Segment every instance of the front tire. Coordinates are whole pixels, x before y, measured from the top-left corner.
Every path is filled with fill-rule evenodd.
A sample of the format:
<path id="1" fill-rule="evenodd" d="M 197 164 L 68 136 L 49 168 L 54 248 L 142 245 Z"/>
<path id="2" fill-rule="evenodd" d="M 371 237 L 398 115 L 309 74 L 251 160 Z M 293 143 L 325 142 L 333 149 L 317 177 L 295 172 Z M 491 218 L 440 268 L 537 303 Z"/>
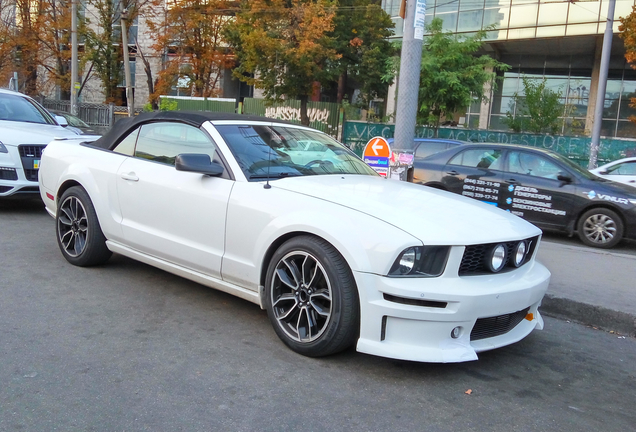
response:
<path id="1" fill-rule="evenodd" d="M 578 235 L 582 242 L 589 246 L 608 249 L 614 247 L 622 240 L 624 232 L 624 225 L 619 215 L 613 211 L 605 208 L 595 208 L 587 211 L 580 217 L 577 229 Z"/>
<path id="2" fill-rule="evenodd" d="M 279 338 L 292 350 L 303 355 L 314 357 L 330 355 L 346 349 L 354 343 L 359 333 L 359 303 L 357 289 L 351 270 L 339 252 L 329 243 L 319 238 L 311 236 L 299 236 L 285 242 L 274 254 L 267 270 L 266 285 L 266 306 L 269 318 Z"/>
<path id="3" fill-rule="evenodd" d="M 108 261 L 112 253 L 106 246 L 106 239 L 102 231 L 93 205 L 87 193 L 82 187 L 74 186 L 65 191 L 58 202 L 58 207 L 56 215 L 56 234 L 58 245 L 65 259 L 70 263 L 77 266 L 92 266 L 102 264 Z"/>

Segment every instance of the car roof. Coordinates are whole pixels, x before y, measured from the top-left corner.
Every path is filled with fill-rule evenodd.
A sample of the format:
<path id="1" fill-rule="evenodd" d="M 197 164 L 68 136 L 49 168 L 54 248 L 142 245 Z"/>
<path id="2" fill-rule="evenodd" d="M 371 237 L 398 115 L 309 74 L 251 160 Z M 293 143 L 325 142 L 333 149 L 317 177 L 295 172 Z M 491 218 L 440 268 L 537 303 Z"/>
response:
<path id="1" fill-rule="evenodd" d="M 439 138 L 414 138 L 414 142 L 417 143 L 433 142 L 440 143 L 438 142 L 447 143 L 462 145 L 467 144 L 467 142 L 458 140 Z M 394 138 L 388 138 L 386 142 L 390 144 L 394 142 Z"/>
<path id="2" fill-rule="evenodd" d="M 510 149 L 527 150 L 535 151 L 543 153 L 547 155 L 554 155 L 558 153 L 548 149 L 518 144 L 505 144 L 486 142 L 479 142 L 477 143 L 467 143 L 461 146 L 463 150 L 463 148 L 473 148 L 479 146 L 486 146 L 492 148 Z M 456 146 L 453 150 L 459 150 Z"/>
<path id="3" fill-rule="evenodd" d="M 0 93 L 3 94 L 9 94 L 23 97 L 28 98 L 30 98 L 30 96 L 24 94 L 16 91 L 4 88 L 0 88 Z"/>
<path id="4" fill-rule="evenodd" d="M 208 121 L 220 121 L 224 120 L 239 121 L 247 123 L 254 122 L 259 122 L 278 123 L 284 125 L 297 125 L 290 122 L 258 116 L 246 115 L 231 113 L 225 113 L 196 111 L 161 111 L 163 112 L 142 113 L 134 117 L 126 118 L 119 120 L 106 134 L 96 141 L 92 142 L 91 146 L 103 148 L 111 150 L 116 146 L 119 138 L 140 125 L 164 121 L 172 121 L 187 124 L 196 127 L 201 127 L 202 124 Z"/>

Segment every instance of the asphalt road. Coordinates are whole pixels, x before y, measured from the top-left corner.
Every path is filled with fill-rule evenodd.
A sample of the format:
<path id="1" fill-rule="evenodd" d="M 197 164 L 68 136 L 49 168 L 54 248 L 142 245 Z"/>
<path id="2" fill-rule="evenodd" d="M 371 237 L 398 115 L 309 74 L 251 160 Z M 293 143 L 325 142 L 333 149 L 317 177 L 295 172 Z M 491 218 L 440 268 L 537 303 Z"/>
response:
<path id="1" fill-rule="evenodd" d="M 26 203 L 0 201 L 0 431 L 419 431 L 628 431 L 636 425 L 636 341 L 563 321 L 547 318 L 545 329 L 512 346 L 482 354 L 477 362 L 441 365 L 396 361 L 360 354 L 352 350 L 328 358 L 310 359 L 291 352 L 276 337 L 263 310 L 252 304 L 117 255 L 104 267 L 86 269 L 73 267 L 63 259 L 54 240 L 54 223 L 38 202 Z"/>

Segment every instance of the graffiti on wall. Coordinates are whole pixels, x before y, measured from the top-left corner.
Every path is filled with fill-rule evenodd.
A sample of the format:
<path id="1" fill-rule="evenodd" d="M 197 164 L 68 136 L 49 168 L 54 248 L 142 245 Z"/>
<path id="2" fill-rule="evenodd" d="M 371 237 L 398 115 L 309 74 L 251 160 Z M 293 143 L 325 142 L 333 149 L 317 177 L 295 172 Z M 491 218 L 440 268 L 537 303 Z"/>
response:
<path id="1" fill-rule="evenodd" d="M 529 134 L 499 131 L 476 130 L 453 128 L 440 128 L 438 132 L 438 138 L 450 139 L 469 142 L 488 142 L 506 144 L 516 144 L 549 149 L 574 159 L 581 163 L 589 157 L 589 150 L 591 141 L 591 137 Z M 344 124 L 343 142 L 358 153 L 373 136 L 381 136 L 385 138 L 393 138 L 395 126 L 391 124 L 376 124 L 349 121 Z M 599 152 L 599 161 L 609 161 L 627 157 L 636 156 L 636 140 L 616 139 L 609 139 L 605 138 L 601 140 Z M 416 130 L 416 138 L 431 138 L 435 137 L 434 129 L 419 126 Z"/>
<path id="2" fill-rule="evenodd" d="M 296 108 L 287 106 L 278 106 L 274 107 L 265 107 L 265 116 L 269 118 L 301 122 L 301 117 L 300 108 Z M 311 122 L 315 122 L 328 123 L 330 111 L 327 109 L 308 108 L 308 116 Z"/>

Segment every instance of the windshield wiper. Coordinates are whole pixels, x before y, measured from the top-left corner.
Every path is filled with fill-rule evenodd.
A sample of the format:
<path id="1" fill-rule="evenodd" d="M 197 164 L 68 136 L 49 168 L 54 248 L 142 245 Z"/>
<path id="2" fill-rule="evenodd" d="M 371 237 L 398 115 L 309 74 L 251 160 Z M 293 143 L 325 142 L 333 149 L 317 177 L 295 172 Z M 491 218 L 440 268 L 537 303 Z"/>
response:
<path id="1" fill-rule="evenodd" d="M 268 175 L 267 174 L 263 175 L 258 175 L 256 174 L 249 176 L 249 180 L 256 179 L 278 179 L 282 178 L 289 177 L 301 176 L 303 174 L 299 174 L 287 172 L 282 172 L 284 173 L 272 173 Z"/>

